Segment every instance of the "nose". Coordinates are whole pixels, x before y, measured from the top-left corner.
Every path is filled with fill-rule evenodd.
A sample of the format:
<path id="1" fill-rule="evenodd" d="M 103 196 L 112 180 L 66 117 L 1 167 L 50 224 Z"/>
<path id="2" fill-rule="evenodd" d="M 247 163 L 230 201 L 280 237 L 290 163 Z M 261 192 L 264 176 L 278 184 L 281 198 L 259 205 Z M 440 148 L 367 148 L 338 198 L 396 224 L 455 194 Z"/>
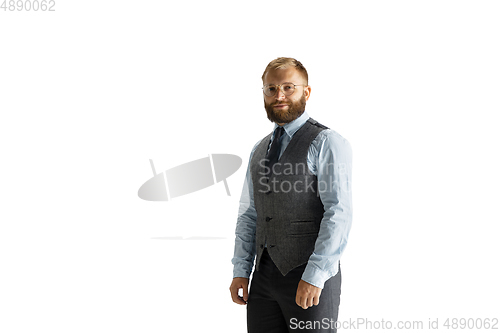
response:
<path id="1" fill-rule="evenodd" d="M 282 90 L 282 88 L 280 85 L 279 88 L 277 91 L 276 96 L 275 96 L 277 100 L 284 100 L 286 96 L 284 94 Z"/>

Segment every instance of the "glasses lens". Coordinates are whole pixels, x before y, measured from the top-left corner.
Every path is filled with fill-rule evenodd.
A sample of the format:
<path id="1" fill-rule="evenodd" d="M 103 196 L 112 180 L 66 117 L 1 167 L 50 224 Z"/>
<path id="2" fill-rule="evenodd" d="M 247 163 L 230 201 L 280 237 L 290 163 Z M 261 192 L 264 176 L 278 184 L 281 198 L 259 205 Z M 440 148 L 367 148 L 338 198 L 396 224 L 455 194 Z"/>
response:
<path id="1" fill-rule="evenodd" d="M 281 90 L 284 94 L 284 95 L 289 96 L 293 93 L 295 88 L 294 84 L 290 83 L 284 83 L 284 84 L 280 86 Z M 263 88 L 264 94 L 269 97 L 273 97 L 276 93 L 278 88 L 278 86 L 274 85 L 268 85 Z"/>
<path id="2" fill-rule="evenodd" d="M 291 83 L 284 83 L 282 86 L 282 90 L 286 96 L 293 94 L 295 88 L 293 84 Z"/>
<path id="3" fill-rule="evenodd" d="M 275 95 L 276 93 L 277 87 L 274 85 L 268 85 L 263 88 L 265 96 L 271 97 Z"/>

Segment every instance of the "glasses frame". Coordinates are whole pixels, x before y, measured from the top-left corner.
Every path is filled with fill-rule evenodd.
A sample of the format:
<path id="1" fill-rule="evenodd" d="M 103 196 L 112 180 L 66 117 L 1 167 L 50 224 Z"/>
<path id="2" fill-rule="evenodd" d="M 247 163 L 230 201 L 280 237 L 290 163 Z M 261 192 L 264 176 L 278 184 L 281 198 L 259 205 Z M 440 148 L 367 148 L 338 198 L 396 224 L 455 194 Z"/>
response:
<path id="1" fill-rule="evenodd" d="M 262 86 L 263 94 L 268 97 L 273 97 L 280 91 L 282 92 L 284 96 L 291 96 L 296 90 L 296 86 L 302 86 L 306 87 L 309 85 L 296 85 L 290 82 L 285 82 L 284 84 L 278 85 L 270 84 L 263 87 Z M 274 86 L 279 87 L 279 90 L 277 89 L 275 93 L 273 95 L 269 96 L 264 92 L 266 87 L 272 86 L 270 85 Z M 287 95 L 281 86 L 289 84 L 290 84 L 294 86 L 294 90 L 291 94 Z"/>

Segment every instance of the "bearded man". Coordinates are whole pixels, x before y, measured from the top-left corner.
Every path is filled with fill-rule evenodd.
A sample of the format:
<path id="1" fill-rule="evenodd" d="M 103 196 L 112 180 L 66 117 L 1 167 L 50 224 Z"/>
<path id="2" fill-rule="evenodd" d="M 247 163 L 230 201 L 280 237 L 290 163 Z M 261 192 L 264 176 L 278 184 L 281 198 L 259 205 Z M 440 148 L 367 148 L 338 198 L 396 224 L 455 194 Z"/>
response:
<path id="1" fill-rule="evenodd" d="M 345 248 L 352 221 L 351 174 L 352 153 L 349 142 L 337 133 L 309 117 L 305 111 L 306 103 L 311 93 L 306 69 L 300 62 L 292 58 L 277 58 L 269 63 L 262 76 L 264 101 L 268 119 L 275 124 L 274 131 L 256 144 L 251 153 L 241 198 L 237 222 L 233 263 L 233 278 L 230 289 L 232 299 L 236 304 L 247 305 L 247 328 L 249 333 L 308 332 L 335 332 L 340 300 L 341 281 L 340 258 Z M 255 267 L 248 292 L 249 280 L 255 260 Z"/>

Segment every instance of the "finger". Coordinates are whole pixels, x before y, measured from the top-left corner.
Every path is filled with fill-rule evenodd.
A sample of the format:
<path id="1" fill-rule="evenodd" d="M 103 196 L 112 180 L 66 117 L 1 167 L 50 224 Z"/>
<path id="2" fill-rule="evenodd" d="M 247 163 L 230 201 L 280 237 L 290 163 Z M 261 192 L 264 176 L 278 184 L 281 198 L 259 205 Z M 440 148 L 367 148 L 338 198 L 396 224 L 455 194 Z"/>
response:
<path id="1" fill-rule="evenodd" d="M 242 286 L 243 292 L 243 299 L 246 303 L 248 300 L 248 285 L 244 285 Z"/>
<path id="2" fill-rule="evenodd" d="M 312 296 L 311 296 L 309 297 L 308 297 L 307 301 L 306 305 L 307 303 L 307 307 L 312 307 L 314 303 L 313 300 L 314 300 Z"/>
<path id="3" fill-rule="evenodd" d="M 233 297 L 233 302 L 240 305 L 246 305 L 246 303 L 240 296 L 236 295 L 236 297 Z"/>
<path id="4" fill-rule="evenodd" d="M 241 296 L 238 296 L 238 304 L 242 305 L 246 305 L 247 304 L 247 300 L 246 302 Z"/>
<path id="5" fill-rule="evenodd" d="M 303 308 L 303 309 L 307 309 L 308 307 L 306 301 L 307 303 L 307 297 L 302 297 L 300 298 L 300 302 L 299 306 Z"/>
<path id="6" fill-rule="evenodd" d="M 318 305 L 319 303 L 320 297 L 322 290 L 323 289 L 319 289 L 319 290 L 316 296 L 315 297 L 315 303 L 313 304 Z"/>
<path id="7" fill-rule="evenodd" d="M 246 303 L 238 294 L 239 288 L 237 287 L 233 287 L 229 290 L 231 291 L 231 297 L 234 303 L 242 305 L 245 305 Z"/>

